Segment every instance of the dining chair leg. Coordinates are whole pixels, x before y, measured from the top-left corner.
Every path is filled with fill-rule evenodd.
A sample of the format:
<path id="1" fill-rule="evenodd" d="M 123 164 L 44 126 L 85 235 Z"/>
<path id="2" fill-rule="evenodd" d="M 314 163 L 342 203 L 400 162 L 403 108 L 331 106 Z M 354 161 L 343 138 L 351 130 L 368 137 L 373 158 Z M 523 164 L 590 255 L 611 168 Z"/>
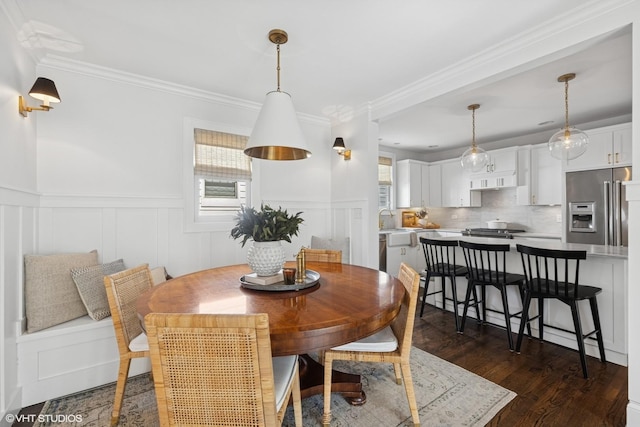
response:
<path id="1" fill-rule="evenodd" d="M 394 371 L 396 379 L 396 383 L 399 385 L 403 384 L 402 383 L 402 377 L 403 375 L 401 365 L 400 363 L 393 363 Z"/>
<path id="2" fill-rule="evenodd" d="M 578 302 L 574 300 L 569 302 L 571 309 L 574 325 L 575 331 L 578 347 L 582 368 L 584 378 L 588 378 L 588 373 L 586 355 L 584 340 L 580 319 L 579 309 L 577 303 Z"/>
<path id="3" fill-rule="evenodd" d="M 592 315 L 594 325 L 596 329 L 596 336 L 599 348 L 601 362 L 606 363 L 606 358 L 604 345 L 603 341 L 603 337 L 599 315 L 599 312 L 596 298 L 589 298 Z"/>
<path id="4" fill-rule="evenodd" d="M 295 427 L 303 427 L 302 415 L 301 394 L 300 387 L 299 366 L 294 376 L 293 381 L 292 388 L 293 386 L 292 392 L 294 412 Z"/>
<path id="5" fill-rule="evenodd" d="M 405 388 L 406 393 L 414 426 L 420 426 L 419 416 L 417 406 L 413 385 L 409 362 L 407 361 L 401 363 L 402 377 L 404 378 Z"/>
<path id="6" fill-rule="evenodd" d="M 121 357 L 120 360 L 118 375 L 113 406 L 112 413 L 111 422 L 111 426 L 117 426 L 119 422 L 120 413 L 121 409 L 127 381 L 130 366 L 131 362 L 131 359 L 127 357 Z"/>
<path id="7" fill-rule="evenodd" d="M 324 378 L 323 395 L 324 401 L 322 423 L 324 427 L 330 427 L 330 422 L 332 417 L 330 408 L 331 400 L 332 362 L 331 356 L 327 357 L 325 353 L 324 366 Z"/>

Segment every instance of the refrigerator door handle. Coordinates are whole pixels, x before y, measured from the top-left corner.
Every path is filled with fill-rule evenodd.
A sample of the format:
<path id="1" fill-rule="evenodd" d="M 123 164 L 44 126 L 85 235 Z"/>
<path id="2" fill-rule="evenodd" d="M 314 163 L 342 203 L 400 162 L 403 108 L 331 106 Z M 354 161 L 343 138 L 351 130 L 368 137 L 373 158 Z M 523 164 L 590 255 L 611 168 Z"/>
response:
<path id="1" fill-rule="evenodd" d="M 610 213 L 611 215 L 610 207 L 611 199 L 610 195 L 611 191 L 611 181 L 604 181 L 604 198 L 603 202 L 604 208 L 604 235 L 605 239 L 604 244 L 607 245 L 611 244 L 610 239 L 612 236 L 612 223 L 610 219 Z"/>
<path id="2" fill-rule="evenodd" d="M 615 235 L 614 233 L 615 240 L 614 245 L 618 246 L 622 246 L 621 213 L 621 180 L 614 181 L 613 192 L 613 216 L 615 228 Z"/>

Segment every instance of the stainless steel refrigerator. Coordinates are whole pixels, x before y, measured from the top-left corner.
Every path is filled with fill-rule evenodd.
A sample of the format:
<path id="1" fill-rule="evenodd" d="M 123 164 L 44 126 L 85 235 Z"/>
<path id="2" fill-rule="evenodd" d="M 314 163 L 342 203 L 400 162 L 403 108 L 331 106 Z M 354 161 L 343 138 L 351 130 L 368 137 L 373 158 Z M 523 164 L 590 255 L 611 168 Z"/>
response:
<path id="1" fill-rule="evenodd" d="M 631 180 L 632 167 L 621 167 L 620 168 L 602 169 L 586 171 L 568 172 L 566 176 L 567 242 L 572 243 L 598 244 L 603 245 L 628 246 L 628 229 L 627 225 L 628 213 L 628 204 L 626 200 L 625 187 L 622 183 Z"/>

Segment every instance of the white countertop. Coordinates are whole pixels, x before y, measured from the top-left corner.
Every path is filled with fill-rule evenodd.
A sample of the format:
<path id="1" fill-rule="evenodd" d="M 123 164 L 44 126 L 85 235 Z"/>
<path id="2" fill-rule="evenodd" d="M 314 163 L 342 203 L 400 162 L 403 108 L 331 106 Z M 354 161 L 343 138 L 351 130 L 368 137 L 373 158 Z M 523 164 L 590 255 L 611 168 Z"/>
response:
<path id="1" fill-rule="evenodd" d="M 509 244 L 512 250 L 516 251 L 516 244 L 521 244 L 529 246 L 549 249 L 572 250 L 582 250 L 586 251 L 588 256 L 598 256 L 628 259 L 628 247 L 624 247 L 600 245 L 595 245 L 572 243 L 564 243 L 556 239 L 541 239 L 534 242 L 526 242 L 526 240 L 514 238 L 514 239 L 495 238 L 464 236 L 461 237 L 442 237 L 441 240 L 461 240 L 478 243 L 499 244 Z"/>

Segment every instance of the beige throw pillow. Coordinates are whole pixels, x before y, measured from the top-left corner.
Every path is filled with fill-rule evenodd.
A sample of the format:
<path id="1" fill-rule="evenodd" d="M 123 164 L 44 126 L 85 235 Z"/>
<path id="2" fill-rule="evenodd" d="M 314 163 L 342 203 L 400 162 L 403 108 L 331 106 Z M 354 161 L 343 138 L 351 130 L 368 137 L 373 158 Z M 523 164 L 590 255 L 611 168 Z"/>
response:
<path id="1" fill-rule="evenodd" d="M 49 255 L 25 255 L 25 304 L 27 320 L 27 331 L 31 333 L 86 315 L 87 311 L 81 299 L 71 275 L 71 269 L 76 267 L 98 265 L 98 255 L 96 250 L 89 253 L 73 253 Z"/>
<path id="2" fill-rule="evenodd" d="M 110 309 L 104 283 L 104 276 L 116 273 L 126 269 L 123 260 L 119 259 L 110 263 L 92 266 L 73 268 L 71 271 L 72 278 L 89 315 L 93 320 L 101 320 L 111 315 Z"/>

